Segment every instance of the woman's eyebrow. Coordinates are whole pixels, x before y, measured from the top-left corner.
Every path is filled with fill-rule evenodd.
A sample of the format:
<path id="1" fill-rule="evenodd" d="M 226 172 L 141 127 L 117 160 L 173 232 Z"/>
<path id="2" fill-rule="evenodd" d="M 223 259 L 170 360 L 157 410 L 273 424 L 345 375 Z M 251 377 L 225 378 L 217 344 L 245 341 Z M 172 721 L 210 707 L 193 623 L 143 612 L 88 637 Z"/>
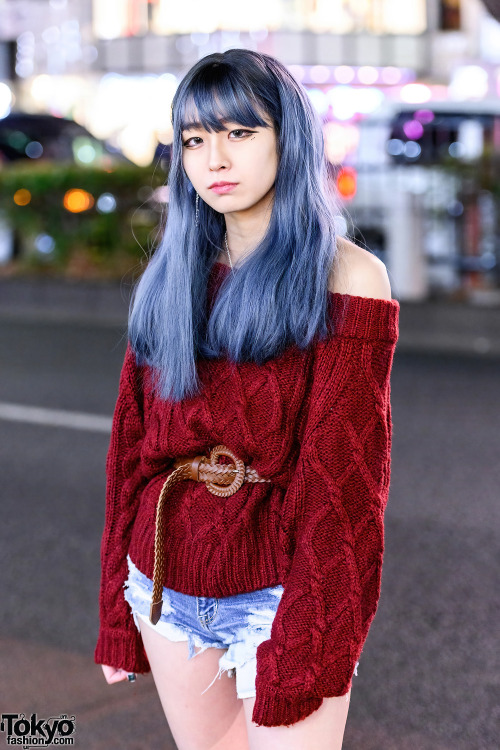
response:
<path id="1" fill-rule="evenodd" d="M 181 128 L 182 131 L 193 130 L 204 130 L 205 128 L 203 124 L 199 121 L 192 120 L 184 123 Z M 239 127 L 244 127 L 237 121 L 223 118 L 219 121 L 222 126 L 222 130 L 228 130 L 227 125 L 239 125 Z"/>
<path id="2" fill-rule="evenodd" d="M 198 130 L 203 129 L 202 123 L 197 121 L 191 121 L 193 122 L 188 122 L 184 124 L 183 124 L 181 129 L 182 131 L 193 130 Z"/>

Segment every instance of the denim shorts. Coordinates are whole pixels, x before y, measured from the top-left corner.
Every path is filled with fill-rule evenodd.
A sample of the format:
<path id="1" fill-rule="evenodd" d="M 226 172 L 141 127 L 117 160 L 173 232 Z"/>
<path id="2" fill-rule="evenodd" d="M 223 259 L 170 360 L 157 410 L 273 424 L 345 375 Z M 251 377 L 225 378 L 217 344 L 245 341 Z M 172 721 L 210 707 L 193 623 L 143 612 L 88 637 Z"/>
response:
<path id="1" fill-rule="evenodd" d="M 152 581 L 140 572 L 128 556 L 129 575 L 124 585 L 124 596 L 131 608 L 135 624 L 140 631 L 139 619 L 173 642 L 188 641 L 188 659 L 195 657 L 210 647 L 227 649 L 219 660 L 219 669 L 213 680 L 201 693 L 205 693 L 226 670 L 228 677 L 236 677 L 236 690 L 238 698 L 256 697 L 255 683 L 257 663 L 256 656 L 257 645 L 270 638 L 272 624 L 284 589 L 282 585 L 222 598 L 202 597 L 183 594 L 164 587 L 162 613 L 159 621 L 155 626 L 148 620 L 153 586 Z M 199 651 L 195 653 L 195 646 L 200 647 Z"/>

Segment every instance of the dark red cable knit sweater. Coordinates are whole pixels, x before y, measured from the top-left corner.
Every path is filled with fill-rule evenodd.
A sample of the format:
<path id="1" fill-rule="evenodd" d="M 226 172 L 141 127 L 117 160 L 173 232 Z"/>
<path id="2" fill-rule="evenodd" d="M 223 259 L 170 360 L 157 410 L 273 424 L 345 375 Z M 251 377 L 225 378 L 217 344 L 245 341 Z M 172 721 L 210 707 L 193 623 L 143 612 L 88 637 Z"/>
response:
<path id="1" fill-rule="evenodd" d="M 107 490 L 105 524 L 101 550 L 100 630 L 94 661 L 140 673 L 151 669 L 122 590 L 127 576 L 127 552 L 139 570 L 152 579 L 153 569 L 155 510 L 159 492 L 177 456 L 209 454 L 212 447 L 222 442 L 271 483 L 245 483 L 232 497 L 220 498 L 208 492 L 204 483 L 185 480 L 175 485 L 167 498 L 166 569 L 163 585 L 185 594 L 219 598 L 281 584 L 285 587 L 272 627 L 270 639 L 258 645 L 256 691 L 253 721 L 264 726 L 292 725 L 318 709 L 324 697 L 346 695 L 379 600 L 384 539 L 383 516 L 389 492 L 391 435 L 390 374 L 398 330 L 399 302 L 329 293 L 329 316 L 336 328 L 327 338 L 302 352 L 294 345 L 266 364 L 244 363 L 231 367 L 227 359 L 198 360 L 202 394 L 176 404 L 153 397 L 149 368 L 138 368 L 129 345 L 122 370 L 107 461 Z M 216 263 L 209 280 L 209 300 L 229 267 Z"/>

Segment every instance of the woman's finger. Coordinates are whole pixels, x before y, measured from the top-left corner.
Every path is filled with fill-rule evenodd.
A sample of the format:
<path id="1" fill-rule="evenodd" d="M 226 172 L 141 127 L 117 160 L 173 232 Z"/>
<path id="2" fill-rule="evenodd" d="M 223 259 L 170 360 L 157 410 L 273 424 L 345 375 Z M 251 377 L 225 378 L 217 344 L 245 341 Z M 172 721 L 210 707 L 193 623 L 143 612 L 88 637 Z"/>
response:
<path id="1" fill-rule="evenodd" d="M 116 668 L 106 665 L 102 665 L 102 669 L 106 680 L 109 684 L 111 684 L 129 679 L 128 676 L 129 673 L 125 670 Z"/>

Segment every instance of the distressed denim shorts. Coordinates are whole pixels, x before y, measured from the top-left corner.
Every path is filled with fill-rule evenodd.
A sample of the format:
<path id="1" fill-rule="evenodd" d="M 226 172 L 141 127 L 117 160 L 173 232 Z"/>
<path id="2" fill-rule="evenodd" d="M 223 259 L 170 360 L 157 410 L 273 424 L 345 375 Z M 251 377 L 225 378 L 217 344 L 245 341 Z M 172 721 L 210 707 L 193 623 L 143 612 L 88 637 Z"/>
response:
<path id="1" fill-rule="evenodd" d="M 140 572 L 128 556 L 129 576 L 124 585 L 124 596 L 131 608 L 135 624 L 140 631 L 139 619 L 173 642 L 188 641 L 188 659 L 195 657 L 210 647 L 227 649 L 219 660 L 219 670 L 210 684 L 203 690 L 202 695 L 226 670 L 228 677 L 236 676 L 236 690 L 238 698 L 256 697 L 255 683 L 257 663 L 256 651 L 259 644 L 270 638 L 271 628 L 283 591 L 282 585 L 222 598 L 202 597 L 183 594 L 164 587 L 162 613 L 159 621 L 155 626 L 148 620 L 153 586 L 152 581 Z M 195 653 L 195 646 L 200 647 L 199 651 Z"/>

